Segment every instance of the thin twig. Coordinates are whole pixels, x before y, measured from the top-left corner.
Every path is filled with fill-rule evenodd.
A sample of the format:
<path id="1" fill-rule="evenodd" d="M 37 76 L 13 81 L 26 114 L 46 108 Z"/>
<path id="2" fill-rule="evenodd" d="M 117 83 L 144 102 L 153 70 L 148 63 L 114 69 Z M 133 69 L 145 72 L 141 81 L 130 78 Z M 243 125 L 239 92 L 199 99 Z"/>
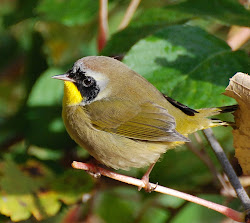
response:
<path id="1" fill-rule="evenodd" d="M 242 222 L 244 219 L 244 214 L 227 207 L 206 200 L 181 192 L 168 188 L 158 185 L 151 183 L 150 182 L 150 186 L 156 189 L 153 191 L 165 194 L 170 195 L 189 201 L 206 207 L 214 210 L 238 222 Z M 98 172 L 102 175 L 122 182 L 140 187 L 141 187 L 145 188 L 146 186 L 143 181 L 135 178 L 123 175 L 113 172 L 109 170 L 98 167 Z M 91 171 L 92 168 L 91 164 L 83 163 L 74 161 L 72 164 L 73 167 L 77 169 L 81 169 L 87 171 Z"/>
<path id="2" fill-rule="evenodd" d="M 127 26 L 131 20 L 136 10 L 139 5 L 141 0 L 131 0 L 131 1 L 122 20 L 122 21 L 119 26 L 118 29 L 119 30 L 121 30 L 127 27 Z"/>
<path id="3" fill-rule="evenodd" d="M 248 215 L 250 212 L 250 200 L 246 192 L 242 186 L 235 172 L 225 154 L 222 148 L 216 139 L 211 129 L 210 129 L 203 130 L 203 131 L 206 137 L 222 166 L 224 171 L 228 177 L 229 180 L 236 192 L 238 197 L 240 200 L 244 208 Z"/>
<path id="4" fill-rule="evenodd" d="M 233 26 L 230 31 L 229 34 L 228 40 L 227 41 L 228 45 L 232 48 L 233 51 L 237 50 L 250 39 L 250 28 L 248 27 L 239 27 Z"/>
<path id="5" fill-rule="evenodd" d="M 98 52 L 100 53 L 101 51 L 104 47 L 106 45 L 108 33 L 108 0 L 100 0 L 99 13 L 99 25 L 98 42 Z"/>

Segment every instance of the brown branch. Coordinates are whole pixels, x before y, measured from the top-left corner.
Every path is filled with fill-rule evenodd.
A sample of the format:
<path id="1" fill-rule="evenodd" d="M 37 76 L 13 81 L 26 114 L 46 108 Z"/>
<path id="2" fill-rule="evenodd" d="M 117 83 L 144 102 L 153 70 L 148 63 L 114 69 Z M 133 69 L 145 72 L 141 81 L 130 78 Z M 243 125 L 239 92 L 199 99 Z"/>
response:
<path id="1" fill-rule="evenodd" d="M 244 221 L 244 214 L 227 207 L 208 201 L 194 196 L 168 188 L 158 185 L 151 183 L 150 182 L 150 186 L 156 189 L 153 191 L 173 196 L 192 202 L 206 207 L 214 210 L 238 222 L 240 222 Z M 123 175 L 98 167 L 98 172 L 102 175 L 122 182 L 144 188 L 147 186 L 143 183 L 143 181 L 135 178 Z M 91 164 L 83 163 L 74 161 L 72 164 L 73 167 L 77 169 L 81 169 L 87 171 L 91 171 L 92 168 Z"/>
<path id="2" fill-rule="evenodd" d="M 99 13 L 99 25 L 98 42 L 98 52 L 100 53 L 101 51 L 104 47 L 106 45 L 108 33 L 108 0 L 100 0 Z"/>
<path id="3" fill-rule="evenodd" d="M 228 45 L 232 48 L 233 51 L 237 50 L 250 39 L 250 28 L 248 27 L 239 27 L 233 26 L 230 31 L 228 35 L 228 39 L 227 41 Z"/>
<path id="4" fill-rule="evenodd" d="M 119 30 L 121 30 L 127 27 L 133 16 L 136 10 L 139 5 L 141 0 L 131 0 L 131 1 L 122 20 L 122 21 L 119 26 L 118 29 Z"/>

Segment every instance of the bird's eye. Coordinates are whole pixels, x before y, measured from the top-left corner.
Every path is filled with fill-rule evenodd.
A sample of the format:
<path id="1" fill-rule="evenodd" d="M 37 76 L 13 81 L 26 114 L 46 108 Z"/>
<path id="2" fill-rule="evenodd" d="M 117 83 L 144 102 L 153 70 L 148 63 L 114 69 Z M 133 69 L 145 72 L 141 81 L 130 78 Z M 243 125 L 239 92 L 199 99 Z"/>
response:
<path id="1" fill-rule="evenodd" d="M 89 77 L 86 77 L 83 81 L 83 83 L 84 87 L 88 87 L 92 86 L 94 82 L 93 78 Z"/>

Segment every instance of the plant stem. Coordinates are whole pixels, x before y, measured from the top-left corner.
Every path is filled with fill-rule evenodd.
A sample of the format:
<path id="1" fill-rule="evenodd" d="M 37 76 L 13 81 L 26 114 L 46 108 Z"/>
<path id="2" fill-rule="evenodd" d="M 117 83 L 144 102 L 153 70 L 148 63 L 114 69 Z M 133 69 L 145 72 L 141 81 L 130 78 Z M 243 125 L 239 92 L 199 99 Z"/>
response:
<path id="1" fill-rule="evenodd" d="M 168 188 L 158 185 L 151 183 L 150 182 L 150 186 L 156 189 L 153 191 L 157 192 L 177 197 L 197 204 L 207 207 L 216 211 L 238 222 L 240 222 L 244 221 L 244 214 L 227 207 L 208 201 L 194 196 Z M 99 167 L 98 168 L 98 172 L 102 175 L 122 182 L 144 188 L 146 186 L 143 182 L 143 181 L 135 178 L 119 174 L 103 168 Z M 93 168 L 92 164 L 83 163 L 74 161 L 72 164 L 73 167 L 77 169 L 81 169 L 87 171 L 91 171 Z"/>
<path id="2" fill-rule="evenodd" d="M 106 45 L 108 33 L 108 0 L 100 0 L 99 13 L 99 26 L 98 41 L 97 46 L 98 44 L 98 52 L 100 53 L 101 51 L 104 47 Z"/>
<path id="3" fill-rule="evenodd" d="M 118 28 L 118 30 L 121 30 L 127 27 L 127 26 L 131 20 L 141 0 L 131 0 L 131 1 L 128 8 L 127 9 L 125 14 Z"/>
<path id="4" fill-rule="evenodd" d="M 234 51 L 238 50 L 238 49 L 250 39 L 250 28 L 248 27 L 242 27 L 232 26 L 230 30 L 229 35 L 227 42 L 228 44 L 232 49 Z"/>

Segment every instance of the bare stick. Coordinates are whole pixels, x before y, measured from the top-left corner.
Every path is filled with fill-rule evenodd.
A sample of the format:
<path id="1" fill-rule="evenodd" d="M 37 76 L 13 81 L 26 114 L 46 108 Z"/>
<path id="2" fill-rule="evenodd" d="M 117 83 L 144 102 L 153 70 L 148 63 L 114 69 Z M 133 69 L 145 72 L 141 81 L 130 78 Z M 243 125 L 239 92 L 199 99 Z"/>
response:
<path id="1" fill-rule="evenodd" d="M 232 49 L 234 51 L 238 49 L 250 39 L 250 28 L 248 27 L 239 27 L 233 26 L 230 31 L 229 34 L 229 36 L 227 42 L 228 44 Z"/>
<path id="2" fill-rule="evenodd" d="M 131 1 L 128 8 L 127 9 L 122 21 L 119 26 L 118 29 L 120 30 L 124 29 L 128 25 L 132 18 L 141 0 L 131 0 Z"/>
<path id="3" fill-rule="evenodd" d="M 106 45 L 108 33 L 108 0 L 100 0 L 99 11 L 99 25 L 98 42 L 98 52 L 102 52 L 101 51 L 104 47 Z"/>
<path id="4" fill-rule="evenodd" d="M 240 222 L 244 221 L 244 214 L 227 207 L 208 201 L 194 196 L 168 188 L 158 185 L 151 183 L 150 182 L 150 186 L 156 189 L 153 191 L 173 196 L 192 202 L 206 207 L 214 210 L 238 222 Z M 141 187 L 145 188 L 146 186 L 143 181 L 135 178 L 123 175 L 113 172 L 109 170 L 98 167 L 98 172 L 102 175 L 122 182 L 140 187 Z M 86 171 L 90 171 L 92 167 L 88 164 L 74 161 L 72 164 L 73 167 L 77 169 L 81 169 Z"/>
<path id="5" fill-rule="evenodd" d="M 235 190 L 237 194 L 237 195 L 241 202 L 244 208 L 248 215 L 250 212 L 250 200 L 246 192 L 242 186 L 235 172 L 225 154 L 222 148 L 216 139 L 211 129 L 210 129 L 203 130 L 203 131 L 206 137 L 222 166 L 224 171 L 228 177 L 229 180 L 231 184 Z"/>

